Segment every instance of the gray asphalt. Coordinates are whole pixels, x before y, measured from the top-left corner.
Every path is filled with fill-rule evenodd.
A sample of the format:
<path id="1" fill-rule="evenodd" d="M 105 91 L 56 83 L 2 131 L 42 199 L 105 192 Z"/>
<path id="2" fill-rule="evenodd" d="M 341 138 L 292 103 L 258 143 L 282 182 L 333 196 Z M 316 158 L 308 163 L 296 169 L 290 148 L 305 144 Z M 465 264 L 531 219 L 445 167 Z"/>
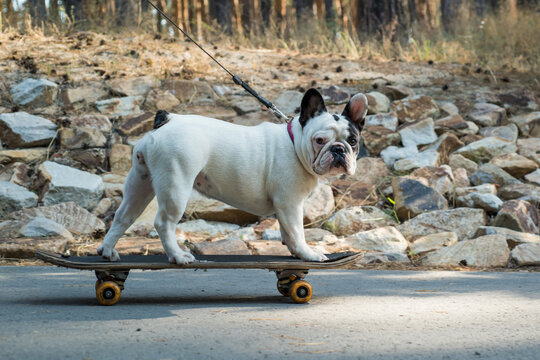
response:
<path id="1" fill-rule="evenodd" d="M 95 277 L 92 272 L 46 267 L 0 267 L 0 359 L 279 359 L 283 358 L 306 359 L 540 359 L 540 273 L 497 273 L 374 271 L 312 271 L 307 279 L 314 286 L 314 296 L 309 304 L 296 304 L 276 293 L 274 273 L 261 270 L 211 270 L 207 271 L 175 270 L 131 273 L 119 303 L 111 307 L 97 306 L 94 289 Z"/>

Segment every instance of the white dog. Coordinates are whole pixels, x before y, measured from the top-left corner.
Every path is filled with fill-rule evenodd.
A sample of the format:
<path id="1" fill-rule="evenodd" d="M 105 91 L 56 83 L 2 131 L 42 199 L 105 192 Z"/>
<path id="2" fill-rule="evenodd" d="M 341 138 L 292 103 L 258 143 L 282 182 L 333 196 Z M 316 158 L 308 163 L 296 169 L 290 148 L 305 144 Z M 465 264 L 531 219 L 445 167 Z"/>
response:
<path id="1" fill-rule="evenodd" d="M 157 113 L 153 130 L 144 136 L 134 148 L 132 166 L 126 180 L 123 200 L 115 216 L 113 223 L 97 253 L 112 261 L 120 260 L 118 254 L 114 248 L 119 238 L 143 211 L 152 199 L 157 196 L 159 207 L 154 224 L 171 263 L 183 264 L 194 261 L 194 257 L 179 247 L 175 235 L 175 229 L 183 214 L 193 188 L 206 195 L 248 212 L 261 216 L 276 215 L 280 224 L 282 239 L 292 254 L 306 261 L 325 261 L 327 257 L 314 251 L 306 244 L 303 227 L 303 203 L 317 185 L 318 176 L 355 173 L 360 132 L 367 109 L 367 99 L 362 93 L 353 96 L 341 115 L 328 113 L 321 95 L 316 89 L 309 89 L 302 99 L 300 115 L 295 117 L 288 125 L 282 124 L 265 123 L 251 127 L 237 125 L 215 119 L 193 115 L 174 115 L 161 110 Z"/>

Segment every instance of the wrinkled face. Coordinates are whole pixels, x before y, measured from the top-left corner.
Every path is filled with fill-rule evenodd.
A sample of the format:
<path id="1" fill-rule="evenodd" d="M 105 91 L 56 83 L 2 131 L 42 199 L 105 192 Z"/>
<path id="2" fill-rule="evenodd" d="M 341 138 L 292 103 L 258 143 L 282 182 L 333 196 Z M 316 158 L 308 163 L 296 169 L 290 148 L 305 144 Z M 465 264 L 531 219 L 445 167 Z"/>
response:
<path id="1" fill-rule="evenodd" d="M 356 170 L 356 159 L 359 149 L 359 143 L 361 124 L 367 111 L 367 100 L 363 94 L 356 94 L 347 105 L 341 115 L 328 113 L 321 95 L 314 89 L 309 89 L 302 102 L 301 113 L 299 120 L 303 128 L 302 138 L 306 151 L 307 159 L 314 173 L 324 176 L 331 176 L 341 174 L 353 175 Z"/>

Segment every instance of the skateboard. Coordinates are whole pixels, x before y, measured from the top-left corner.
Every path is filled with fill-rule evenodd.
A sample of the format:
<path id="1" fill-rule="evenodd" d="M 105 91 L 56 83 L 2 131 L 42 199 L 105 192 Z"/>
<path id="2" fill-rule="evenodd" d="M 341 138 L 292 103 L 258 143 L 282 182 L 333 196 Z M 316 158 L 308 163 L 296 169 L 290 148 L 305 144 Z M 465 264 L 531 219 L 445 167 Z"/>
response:
<path id="1" fill-rule="evenodd" d="M 67 268 L 95 271 L 97 279 L 95 286 L 97 301 L 102 305 L 115 305 L 119 299 L 130 270 L 138 269 L 146 270 L 181 269 L 265 269 L 275 272 L 277 277 L 277 288 L 280 294 L 290 298 L 296 303 L 306 303 L 311 299 L 313 292 L 312 286 L 305 279 L 310 269 L 335 269 L 353 263 L 359 259 L 362 254 L 350 252 L 327 254 L 328 260 L 324 262 L 308 262 L 289 256 L 255 255 L 196 255 L 196 262 L 178 265 L 169 263 L 166 255 L 141 255 L 123 256 L 119 262 L 109 262 L 98 256 L 87 256 L 81 257 L 37 251 L 36 257 L 48 263 Z"/>

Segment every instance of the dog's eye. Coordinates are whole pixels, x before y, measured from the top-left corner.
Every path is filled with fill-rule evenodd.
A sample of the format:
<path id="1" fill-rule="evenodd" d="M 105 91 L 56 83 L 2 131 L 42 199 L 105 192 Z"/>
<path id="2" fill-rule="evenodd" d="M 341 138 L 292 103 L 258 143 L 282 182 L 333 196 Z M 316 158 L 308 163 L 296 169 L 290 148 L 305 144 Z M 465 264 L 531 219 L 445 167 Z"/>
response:
<path id="1" fill-rule="evenodd" d="M 323 138 L 319 137 L 315 139 L 315 142 L 320 145 L 324 144 L 325 140 Z"/>
<path id="2" fill-rule="evenodd" d="M 347 141 L 351 146 L 355 146 L 357 144 L 357 140 L 356 139 L 351 137 L 351 139 L 350 137 Z"/>

